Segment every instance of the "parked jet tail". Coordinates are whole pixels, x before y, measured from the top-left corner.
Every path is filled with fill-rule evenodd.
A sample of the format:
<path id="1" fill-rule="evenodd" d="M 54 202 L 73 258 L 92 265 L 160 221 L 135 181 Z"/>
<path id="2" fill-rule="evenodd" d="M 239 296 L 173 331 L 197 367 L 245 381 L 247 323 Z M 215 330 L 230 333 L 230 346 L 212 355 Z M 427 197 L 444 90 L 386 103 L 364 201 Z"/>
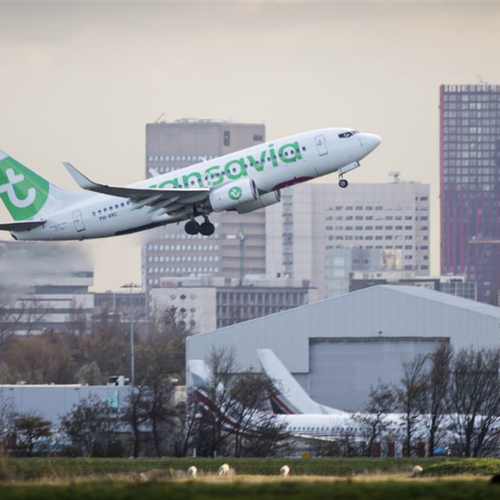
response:
<path id="1" fill-rule="evenodd" d="M 311 398 L 290 373 L 278 357 L 269 349 L 258 349 L 257 353 L 263 372 L 275 382 L 276 388 L 271 395 L 272 406 L 276 413 L 291 414 L 321 414 L 342 415 L 346 412 L 319 404 Z"/>

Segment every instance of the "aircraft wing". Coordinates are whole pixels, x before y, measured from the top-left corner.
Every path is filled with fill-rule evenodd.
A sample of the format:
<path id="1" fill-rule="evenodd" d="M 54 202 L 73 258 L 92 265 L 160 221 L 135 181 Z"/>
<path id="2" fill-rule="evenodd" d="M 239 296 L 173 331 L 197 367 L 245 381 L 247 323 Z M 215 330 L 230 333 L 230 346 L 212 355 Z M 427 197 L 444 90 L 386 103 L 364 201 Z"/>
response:
<path id="1" fill-rule="evenodd" d="M 20 231 L 33 229 L 42 225 L 45 224 L 46 220 L 38 220 L 36 221 L 20 221 L 4 223 L 0 223 L 0 230 L 7 231 Z"/>
<path id="2" fill-rule="evenodd" d="M 198 203 L 206 199 L 210 190 L 209 188 L 172 188 L 168 189 L 158 188 L 141 188 L 113 186 L 95 183 L 89 179 L 69 163 L 63 162 L 66 168 L 80 187 L 86 190 L 109 195 L 130 199 L 136 203 L 136 208 L 148 205 L 155 209 L 160 208 L 170 209 L 175 206 Z"/>

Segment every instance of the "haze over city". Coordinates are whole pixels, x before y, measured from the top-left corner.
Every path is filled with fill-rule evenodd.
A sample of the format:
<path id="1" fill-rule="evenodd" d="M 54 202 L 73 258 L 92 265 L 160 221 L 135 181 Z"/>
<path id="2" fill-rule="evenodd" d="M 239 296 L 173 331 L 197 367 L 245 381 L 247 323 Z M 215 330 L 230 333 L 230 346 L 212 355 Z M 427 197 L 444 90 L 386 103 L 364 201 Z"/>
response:
<path id="1" fill-rule="evenodd" d="M 69 161 L 97 181 L 121 185 L 143 179 L 145 163 L 145 125 L 162 115 L 169 121 L 184 117 L 231 119 L 238 122 L 265 123 L 268 140 L 320 127 L 346 126 L 379 134 L 384 144 L 349 177 L 350 182 L 388 182 L 388 171 L 401 171 L 401 178 L 431 184 L 431 273 L 439 274 L 439 173 L 439 84 L 500 82 L 500 69 L 494 58 L 500 47 L 500 7 L 499 3 L 383 2 L 341 3 L 285 2 L 129 4 L 120 3 L 34 3 L 24 4 L 0 3 L 0 43 L 2 91 L 0 98 L 0 147 L 63 188 L 78 189 L 60 162 Z M 75 244 L 89 252 L 95 263 L 95 289 L 108 289 L 141 279 L 141 246 L 146 234 Z M 11 219 L 2 206 L 0 213 L 3 222 Z"/>

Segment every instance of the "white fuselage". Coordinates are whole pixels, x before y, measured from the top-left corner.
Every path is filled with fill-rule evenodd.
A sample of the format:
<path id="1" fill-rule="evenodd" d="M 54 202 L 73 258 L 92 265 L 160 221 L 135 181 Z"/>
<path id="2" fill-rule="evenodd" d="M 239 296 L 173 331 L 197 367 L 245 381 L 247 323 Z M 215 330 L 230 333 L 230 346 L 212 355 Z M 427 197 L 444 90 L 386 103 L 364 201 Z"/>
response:
<path id="1" fill-rule="evenodd" d="M 358 133 L 342 138 L 338 136 L 351 129 L 328 128 L 305 133 L 269 142 L 136 183 L 131 186 L 137 188 L 208 188 L 212 190 L 234 181 L 230 166 L 226 168 L 232 161 L 244 159 L 246 165 L 245 176 L 254 181 L 259 193 L 268 193 L 293 184 L 302 182 L 334 172 L 351 170 L 380 143 L 380 138 L 371 134 Z M 47 221 L 43 226 L 27 231 L 13 231 L 12 235 L 19 240 L 78 240 L 107 237 L 135 232 L 157 226 L 189 219 L 190 213 L 182 212 L 171 215 L 162 209 L 152 209 L 147 206 L 138 207 L 125 198 L 81 191 L 76 198 L 68 199 L 68 204 L 50 210 L 43 216 Z M 287 161 L 287 148 L 283 149 L 283 156 L 277 154 L 282 147 L 296 143 L 301 150 L 294 161 Z M 250 159 L 258 160 L 258 164 L 253 166 Z"/>

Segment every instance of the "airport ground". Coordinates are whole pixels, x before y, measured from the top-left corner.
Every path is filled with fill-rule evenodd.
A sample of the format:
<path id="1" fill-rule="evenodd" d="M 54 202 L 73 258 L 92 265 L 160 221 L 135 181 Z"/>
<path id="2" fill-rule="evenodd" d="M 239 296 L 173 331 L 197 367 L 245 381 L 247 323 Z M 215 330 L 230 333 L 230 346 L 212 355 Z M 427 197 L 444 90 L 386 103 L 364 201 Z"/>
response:
<path id="1" fill-rule="evenodd" d="M 260 500 L 285 498 L 289 500 L 300 499 L 392 499 L 396 498 L 457 499 L 500 498 L 500 484 L 491 483 L 492 476 L 500 472 L 500 459 L 467 459 L 463 460 L 439 458 L 428 459 L 408 458 L 376 459 L 350 458 L 290 459 L 136 459 L 35 458 L 29 459 L 4 458 L 0 462 L 0 496 L 1 500 L 42 499 L 75 500 L 93 498 L 120 500 L 138 498 L 142 500 L 157 499 L 209 499 L 222 498 L 249 499 L 258 496 Z M 228 477 L 218 477 L 217 470 L 226 461 L 235 471 Z M 290 476 L 283 478 L 279 475 L 280 467 L 286 463 L 290 468 Z M 198 477 L 188 478 L 187 468 L 194 464 L 198 470 Z M 420 465 L 424 471 L 420 474 L 413 474 L 414 465 Z"/>

